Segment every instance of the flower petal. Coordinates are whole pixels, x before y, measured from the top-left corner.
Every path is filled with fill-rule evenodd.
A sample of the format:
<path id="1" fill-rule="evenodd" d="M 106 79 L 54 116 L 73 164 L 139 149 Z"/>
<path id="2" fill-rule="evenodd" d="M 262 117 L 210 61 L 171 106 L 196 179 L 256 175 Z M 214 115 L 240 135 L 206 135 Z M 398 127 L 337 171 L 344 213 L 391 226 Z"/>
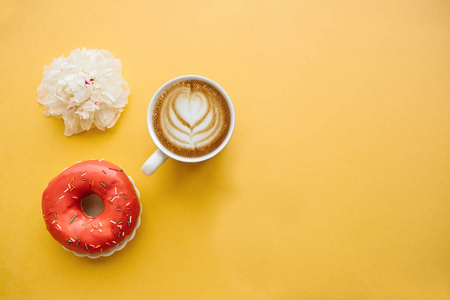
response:
<path id="1" fill-rule="evenodd" d="M 72 50 L 67 58 L 63 56 L 54 59 L 50 65 L 44 67 L 43 77 L 40 85 L 37 90 L 37 101 L 45 107 L 44 115 L 63 118 L 65 126 L 65 135 L 69 136 L 87 130 L 95 126 L 100 129 L 111 128 L 117 121 L 124 107 L 128 103 L 129 87 L 126 81 L 121 77 L 122 67 L 120 60 L 114 57 L 109 51 L 96 49 L 90 50 L 85 48 Z"/>

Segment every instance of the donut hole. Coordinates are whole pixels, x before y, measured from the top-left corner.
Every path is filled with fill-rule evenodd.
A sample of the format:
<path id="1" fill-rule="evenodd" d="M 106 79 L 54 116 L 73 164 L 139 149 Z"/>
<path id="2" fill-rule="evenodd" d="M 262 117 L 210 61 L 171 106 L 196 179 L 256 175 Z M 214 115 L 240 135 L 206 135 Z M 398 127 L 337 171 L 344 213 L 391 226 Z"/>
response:
<path id="1" fill-rule="evenodd" d="M 102 213 L 104 209 L 104 205 L 103 201 L 99 195 L 95 194 L 91 194 L 81 199 L 81 208 L 85 215 L 90 218 L 93 218 L 97 216 L 101 213 Z"/>

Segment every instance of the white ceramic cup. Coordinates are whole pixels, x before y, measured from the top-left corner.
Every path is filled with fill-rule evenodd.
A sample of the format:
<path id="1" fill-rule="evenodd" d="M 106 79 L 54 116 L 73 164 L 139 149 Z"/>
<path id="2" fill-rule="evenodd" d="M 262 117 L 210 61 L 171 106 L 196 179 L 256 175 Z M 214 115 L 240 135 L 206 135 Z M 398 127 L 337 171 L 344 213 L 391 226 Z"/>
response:
<path id="1" fill-rule="evenodd" d="M 152 139 L 158 148 L 148 160 L 143 165 L 141 169 L 143 173 L 149 176 L 155 172 L 169 157 L 182 162 L 192 163 L 204 161 L 217 155 L 228 143 L 233 133 L 235 124 L 235 113 L 233 104 L 229 96 L 221 86 L 212 80 L 202 76 L 194 75 L 186 75 L 177 77 L 169 81 L 159 88 L 152 98 L 149 105 L 147 113 L 147 122 L 150 135 Z M 172 85 L 178 82 L 188 80 L 196 80 L 204 82 L 214 87 L 222 94 L 228 105 L 230 113 L 230 126 L 227 135 L 221 145 L 211 152 L 205 155 L 198 157 L 186 157 L 175 154 L 162 145 L 158 139 L 155 132 L 152 119 L 153 117 L 153 112 L 156 101 L 165 90 Z"/>

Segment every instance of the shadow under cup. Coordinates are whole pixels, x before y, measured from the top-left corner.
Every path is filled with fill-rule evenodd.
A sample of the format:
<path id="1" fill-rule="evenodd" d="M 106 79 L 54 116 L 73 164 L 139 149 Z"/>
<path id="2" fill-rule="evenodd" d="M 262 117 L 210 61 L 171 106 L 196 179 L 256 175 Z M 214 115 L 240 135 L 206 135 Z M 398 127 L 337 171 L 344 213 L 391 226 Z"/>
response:
<path id="1" fill-rule="evenodd" d="M 186 75 L 172 79 L 159 88 L 152 98 L 149 105 L 147 113 L 147 119 L 148 129 L 151 136 L 158 149 L 147 161 L 142 167 L 142 171 L 148 176 L 152 173 L 169 157 L 179 161 L 192 163 L 206 160 L 215 156 L 227 145 L 233 133 L 235 124 L 235 114 L 234 107 L 229 96 L 221 86 L 212 80 L 202 76 L 194 75 Z M 187 122 L 181 112 L 174 109 L 175 105 L 182 107 L 187 100 L 190 104 L 191 98 L 195 96 L 194 92 L 183 98 L 183 85 L 193 84 L 197 82 L 206 87 L 210 86 L 210 90 L 218 92 L 221 97 L 219 97 L 226 106 L 229 112 L 228 125 L 228 130 L 223 132 L 221 142 L 210 151 L 198 156 L 192 155 L 181 155 L 169 149 L 168 143 L 163 143 L 158 136 L 154 123 L 157 122 L 163 127 L 163 121 L 154 119 L 155 109 L 160 110 L 160 105 L 159 100 L 162 94 L 164 99 L 162 102 L 173 101 L 166 105 L 170 111 L 171 117 L 167 117 L 174 119 L 166 122 L 167 126 L 173 126 L 173 128 L 182 127 L 180 124 L 191 126 L 192 123 Z M 186 108 L 189 113 L 185 113 L 187 117 L 195 115 L 198 112 L 194 109 L 200 109 L 198 105 L 191 104 Z M 158 110 L 156 118 L 160 117 L 160 113 Z M 195 122 L 195 117 L 191 122 Z M 179 124 L 173 124 L 179 122 Z"/>

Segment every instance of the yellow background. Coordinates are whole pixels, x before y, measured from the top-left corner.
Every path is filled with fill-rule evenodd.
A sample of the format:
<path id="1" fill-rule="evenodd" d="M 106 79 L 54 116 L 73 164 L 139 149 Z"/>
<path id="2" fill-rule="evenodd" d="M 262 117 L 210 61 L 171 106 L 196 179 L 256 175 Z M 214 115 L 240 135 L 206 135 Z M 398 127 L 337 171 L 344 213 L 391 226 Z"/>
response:
<path id="1" fill-rule="evenodd" d="M 445 0 L 411 1 L 139 1 L 4 1 L 0 2 L 1 198 L 0 203 L 0 299 L 48 298 L 97 299 L 106 298 L 145 299 L 450 299 L 450 2 Z M 64 168 L 82 159 L 103 158 L 122 167 L 134 178 L 141 193 L 143 206 L 142 223 L 133 241 L 111 257 L 94 260 L 80 258 L 62 249 L 46 230 L 41 214 L 41 195 L 49 181 Z M 148 133 L 145 114 L 152 94 L 169 79 L 186 74 L 199 74 L 213 79 L 225 88 L 235 104 L 237 123 L 231 142 L 220 155 L 204 163 L 187 164 L 169 160 L 151 178 L 141 174 L 140 166 L 156 148 Z M 129 102 L 115 127 L 104 132 L 96 130 L 65 138 L 63 120 L 44 117 L 43 108 L 36 100 L 36 89 L 40 83 L 44 65 L 80 47 L 107 49 L 123 62 L 123 76 L 131 87 Z"/>

